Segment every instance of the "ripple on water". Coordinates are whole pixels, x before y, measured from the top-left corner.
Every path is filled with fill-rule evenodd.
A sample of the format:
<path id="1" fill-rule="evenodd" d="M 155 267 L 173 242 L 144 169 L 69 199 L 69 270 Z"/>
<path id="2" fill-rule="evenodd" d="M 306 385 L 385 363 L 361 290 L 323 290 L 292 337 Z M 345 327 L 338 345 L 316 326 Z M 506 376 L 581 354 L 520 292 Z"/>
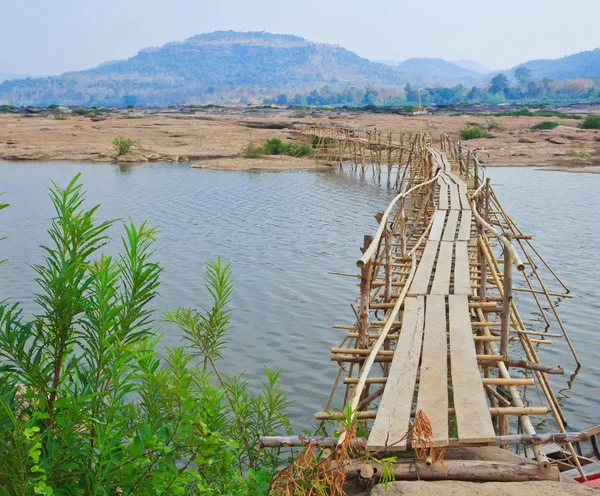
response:
<path id="1" fill-rule="evenodd" d="M 133 167 L 52 162 L 20 164 L 0 162 L 0 190 L 12 207 L 0 213 L 0 232 L 10 238 L 0 244 L 0 257 L 10 260 L 1 270 L 0 299 L 10 297 L 23 303 L 25 311 L 33 311 L 34 273 L 27 264 L 43 260 L 39 245 L 47 241 L 45 234 L 52 211 L 47 195 L 50 177 L 64 186 L 76 172 L 81 172 L 89 203 L 103 203 L 98 215 L 102 219 L 131 216 L 137 223 L 143 220 L 161 227 L 156 254 L 164 269 L 159 298 L 153 304 L 158 311 L 179 306 L 199 306 L 208 303 L 202 280 L 204 262 L 222 256 L 231 263 L 235 277 L 233 329 L 223 368 L 232 373 L 246 372 L 255 391 L 264 367 L 283 369 L 282 383 L 288 396 L 297 401 L 290 410 L 296 430 L 312 426 L 312 414 L 324 407 L 338 367 L 329 361 L 329 348 L 338 344 L 342 334 L 330 326 L 353 321 L 349 305 L 358 295 L 355 279 L 329 276 L 326 271 L 354 272 L 363 236 L 375 231 L 374 213 L 385 208 L 393 194 L 365 179 L 336 171 L 317 173 L 302 171 L 274 173 L 219 172 L 162 164 Z M 560 312 L 584 365 L 573 381 L 567 381 L 575 365 L 565 344 L 539 348 L 543 363 L 565 365 L 566 376 L 550 378 L 574 429 L 600 421 L 595 383 L 600 365 L 597 323 L 600 319 L 597 246 L 600 239 L 595 221 L 596 193 L 600 188 L 600 176 L 536 171 L 532 169 L 507 168 L 489 170 L 492 180 L 507 186 L 496 189 L 504 205 L 526 233 L 534 235 L 535 245 L 578 297 L 560 302 Z M 543 329 L 542 321 L 532 300 L 521 298 L 523 313 L 530 328 Z M 176 327 L 162 323 L 163 346 L 177 346 L 181 340 Z M 106 251 L 115 254 L 120 245 L 115 241 Z M 110 230 L 115 239 L 122 234 L 120 227 Z"/>

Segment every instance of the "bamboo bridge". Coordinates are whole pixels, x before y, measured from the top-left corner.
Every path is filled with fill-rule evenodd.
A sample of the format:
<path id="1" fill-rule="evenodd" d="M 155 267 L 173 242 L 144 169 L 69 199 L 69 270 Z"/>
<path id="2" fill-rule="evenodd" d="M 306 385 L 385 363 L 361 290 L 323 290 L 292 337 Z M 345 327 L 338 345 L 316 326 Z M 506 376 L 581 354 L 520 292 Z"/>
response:
<path id="1" fill-rule="evenodd" d="M 418 134 L 384 135 L 376 130 L 311 127 L 299 133 L 299 138 L 317 148 L 317 158 L 382 178 L 398 192 L 385 211 L 375 215 L 379 225 L 373 236 L 365 236 L 357 274 L 340 274 L 356 278 L 360 289 L 352 322 L 333 326 L 346 334 L 339 345 L 331 349 L 331 359 L 340 366 L 328 403 L 314 417 L 323 423 L 342 420 L 349 410 L 367 434 L 352 442 L 375 457 L 354 469 L 364 478 L 373 477 L 378 456 L 393 454 L 398 460 L 393 469 L 397 479 L 521 480 L 558 479 L 558 471 L 546 454 L 544 444 L 561 445 L 568 463 L 582 471 L 573 443 L 587 439 L 585 433 L 567 433 L 565 417 L 547 375 L 564 373 L 563 368 L 542 364 L 537 350 L 563 339 L 579 365 L 579 360 L 555 306 L 556 297 L 569 297 L 568 289 L 503 208 L 475 151 L 442 133 L 435 149 L 431 136 Z M 502 463 L 476 459 L 462 460 L 449 456 L 455 448 L 508 447 L 530 458 Z M 337 437 L 313 436 L 270 437 L 261 439 L 263 447 L 316 445 L 333 449 L 341 444 L 346 434 L 339 423 Z M 512 295 L 517 291 L 533 300 L 548 327 L 556 332 L 528 330 Z M 425 437 L 414 432 L 417 417 L 426 418 L 430 429 Z M 563 290 L 549 291 L 541 274 L 551 274 Z M 344 403 L 343 411 L 331 411 L 335 400 Z M 446 450 L 446 461 L 435 462 L 441 450 Z"/>

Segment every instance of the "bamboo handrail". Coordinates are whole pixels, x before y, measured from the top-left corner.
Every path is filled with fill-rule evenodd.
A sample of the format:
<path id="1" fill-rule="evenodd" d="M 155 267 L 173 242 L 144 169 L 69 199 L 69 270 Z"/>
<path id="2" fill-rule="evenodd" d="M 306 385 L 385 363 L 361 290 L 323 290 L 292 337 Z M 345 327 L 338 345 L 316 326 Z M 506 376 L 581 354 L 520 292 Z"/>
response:
<path id="1" fill-rule="evenodd" d="M 442 171 L 439 169 L 436 175 L 428 181 L 418 184 L 407 191 L 396 196 L 391 202 L 383 214 L 378 228 L 371 243 L 360 259 L 356 263 L 359 268 L 363 268 L 367 262 L 374 254 L 380 241 L 386 226 L 387 220 L 393 208 L 399 200 L 404 198 L 414 191 L 437 180 Z"/>

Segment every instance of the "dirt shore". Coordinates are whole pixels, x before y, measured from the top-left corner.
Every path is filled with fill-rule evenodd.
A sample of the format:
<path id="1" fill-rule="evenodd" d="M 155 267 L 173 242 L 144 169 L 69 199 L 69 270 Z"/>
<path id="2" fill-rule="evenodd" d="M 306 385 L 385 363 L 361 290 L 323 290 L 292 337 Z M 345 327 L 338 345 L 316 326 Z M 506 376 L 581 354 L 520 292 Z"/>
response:
<path id="1" fill-rule="evenodd" d="M 193 167 L 229 170 L 252 170 L 318 169 L 314 159 L 301 159 L 284 156 L 269 156 L 256 159 L 242 159 L 239 152 L 250 142 L 263 144 L 266 139 L 277 137 L 287 141 L 294 139 L 293 131 L 309 124 L 349 127 L 359 129 L 375 127 L 385 133 L 406 130 L 427 130 L 436 140 L 443 131 L 456 137 L 459 129 L 472 124 L 486 125 L 491 118 L 477 115 L 451 115 L 405 116 L 362 112 L 309 110 L 305 112 L 289 109 L 251 109 L 241 107 L 221 109 L 186 109 L 185 113 L 167 109 L 141 110 L 127 113 L 123 111 L 94 118 L 70 115 L 64 120 L 56 120 L 50 115 L 0 114 L 0 160 L 68 160 L 102 162 L 139 163 L 154 161 L 189 162 Z M 600 172 L 600 131 L 577 129 L 578 120 L 535 117 L 494 117 L 500 128 L 492 129 L 490 138 L 470 140 L 465 144 L 478 151 L 480 159 L 489 166 L 550 166 L 549 169 L 576 172 Z M 116 136 L 133 139 L 137 143 L 131 152 L 117 158 L 111 143 Z M 532 131 L 531 126 L 543 120 L 557 120 L 562 125 L 550 131 Z"/>

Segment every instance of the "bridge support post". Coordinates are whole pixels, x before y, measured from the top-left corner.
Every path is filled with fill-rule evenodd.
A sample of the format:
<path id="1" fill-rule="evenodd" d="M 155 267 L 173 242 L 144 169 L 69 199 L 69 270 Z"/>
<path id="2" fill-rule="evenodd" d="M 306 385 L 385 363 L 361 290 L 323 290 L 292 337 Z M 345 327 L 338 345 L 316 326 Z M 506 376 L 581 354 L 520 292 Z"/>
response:
<path id="1" fill-rule="evenodd" d="M 510 252 L 508 248 L 504 246 L 503 251 L 504 263 L 503 286 L 503 301 L 501 317 L 501 331 L 500 354 L 507 358 L 507 352 L 508 348 L 511 310 L 512 296 L 512 260 Z M 507 233 L 506 237 L 509 242 L 512 241 L 512 236 Z"/>

